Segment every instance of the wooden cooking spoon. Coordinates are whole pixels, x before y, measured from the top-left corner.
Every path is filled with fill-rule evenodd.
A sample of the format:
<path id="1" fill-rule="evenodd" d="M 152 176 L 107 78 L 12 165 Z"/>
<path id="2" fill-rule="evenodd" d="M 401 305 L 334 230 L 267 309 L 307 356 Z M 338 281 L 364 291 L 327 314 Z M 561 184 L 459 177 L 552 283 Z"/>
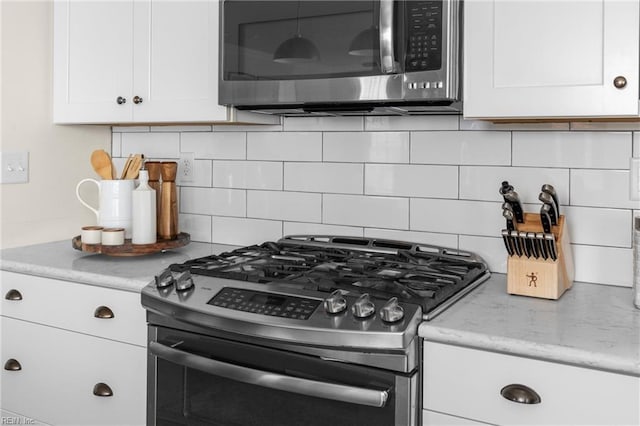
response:
<path id="1" fill-rule="evenodd" d="M 113 168 L 111 158 L 107 152 L 103 150 L 95 150 L 91 155 L 91 163 L 94 170 L 102 179 L 109 180 L 113 179 Z"/>

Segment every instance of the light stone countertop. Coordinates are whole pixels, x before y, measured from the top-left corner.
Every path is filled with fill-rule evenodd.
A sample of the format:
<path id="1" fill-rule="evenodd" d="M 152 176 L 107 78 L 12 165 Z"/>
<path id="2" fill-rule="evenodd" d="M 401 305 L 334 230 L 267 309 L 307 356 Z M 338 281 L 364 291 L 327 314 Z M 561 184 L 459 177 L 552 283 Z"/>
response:
<path id="1" fill-rule="evenodd" d="M 0 250 L 0 269 L 8 271 L 106 287 L 129 291 L 138 292 L 153 280 L 154 276 L 173 263 L 182 263 L 190 259 L 216 254 L 236 248 L 235 246 L 191 242 L 183 247 L 143 256 L 117 257 L 79 251 L 72 248 L 71 240 Z"/>
<path id="2" fill-rule="evenodd" d="M 636 376 L 640 376 L 640 311 L 633 306 L 632 288 L 577 282 L 557 300 L 550 300 L 506 294 L 506 274 L 493 274 L 491 278 L 433 320 L 420 324 L 419 335 L 427 340 L 456 345 L 604 370 Z"/>
<path id="3" fill-rule="evenodd" d="M 434 319 L 420 325 L 419 334 L 427 340 L 558 362 L 640 376 L 640 310 L 633 308 L 632 290 L 628 288 L 578 282 L 557 301 L 510 295 L 506 294 L 506 274 L 493 274 L 491 278 Z M 135 257 L 114 257 L 76 251 L 69 240 L 0 250 L 0 269 L 15 272 L 136 292 L 149 283 L 155 275 L 172 263 L 181 263 L 190 259 L 231 250 L 236 247 L 216 244 L 191 243 L 184 247 L 150 255 Z"/>

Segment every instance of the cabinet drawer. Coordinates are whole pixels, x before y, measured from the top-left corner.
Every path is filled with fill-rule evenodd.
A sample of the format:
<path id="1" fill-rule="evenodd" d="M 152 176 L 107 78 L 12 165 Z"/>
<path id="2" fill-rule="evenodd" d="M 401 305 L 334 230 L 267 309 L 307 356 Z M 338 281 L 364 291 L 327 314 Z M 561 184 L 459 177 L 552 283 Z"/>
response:
<path id="1" fill-rule="evenodd" d="M 429 342 L 425 342 L 424 351 L 423 403 L 425 409 L 495 424 L 638 424 L 640 420 L 640 378 L 624 375 L 495 353 Z M 526 404 L 513 402 L 501 396 L 501 389 L 510 384 L 526 385 L 539 395 L 541 402 L 537 404 Z"/>
<path id="2" fill-rule="evenodd" d="M 2 408 L 47 423 L 61 425 L 141 425 L 145 423 L 146 405 L 146 350 L 142 347 L 108 340 L 14 319 L 3 318 L 2 329 Z M 94 385 L 104 382 L 112 391 L 112 396 L 94 396 Z M 18 360 L 21 370 L 8 372 L 6 363 L 10 359 Z"/>
<path id="3" fill-rule="evenodd" d="M 139 293 L 130 292 L 16 273 L 1 271 L 0 280 L 2 311 L 3 316 L 16 318 L 138 345 L 146 347 L 146 324 L 145 309 L 141 306 Z M 109 310 L 113 314 L 113 318 L 99 318 L 109 314 Z"/>
<path id="4" fill-rule="evenodd" d="M 478 426 L 487 425 L 487 423 L 482 423 L 467 419 L 435 412 L 427 410 L 422 410 L 422 426 Z"/>

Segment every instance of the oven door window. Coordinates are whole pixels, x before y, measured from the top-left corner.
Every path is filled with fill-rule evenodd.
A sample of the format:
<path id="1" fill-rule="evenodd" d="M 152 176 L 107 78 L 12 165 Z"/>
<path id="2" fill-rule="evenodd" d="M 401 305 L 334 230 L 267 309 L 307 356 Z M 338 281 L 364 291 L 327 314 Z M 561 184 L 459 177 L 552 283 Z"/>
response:
<path id="1" fill-rule="evenodd" d="M 160 338 L 151 344 L 149 350 L 154 356 L 156 373 L 155 425 L 286 426 L 395 425 L 396 405 L 394 391 L 395 375 L 389 372 L 331 361 L 258 346 L 200 336 L 170 334 L 164 343 Z M 325 384 L 338 385 L 338 391 L 322 394 Z M 308 386 L 294 387 L 287 380 L 304 379 Z M 376 405 L 376 395 L 388 395 L 386 401 Z M 343 389 L 360 390 L 361 392 L 343 393 Z"/>
<path id="2" fill-rule="evenodd" d="M 225 0 L 223 8 L 223 80 L 291 80 L 345 77 L 371 76 L 380 74 L 379 27 L 379 1 L 313 1 L 307 0 L 265 1 Z"/>

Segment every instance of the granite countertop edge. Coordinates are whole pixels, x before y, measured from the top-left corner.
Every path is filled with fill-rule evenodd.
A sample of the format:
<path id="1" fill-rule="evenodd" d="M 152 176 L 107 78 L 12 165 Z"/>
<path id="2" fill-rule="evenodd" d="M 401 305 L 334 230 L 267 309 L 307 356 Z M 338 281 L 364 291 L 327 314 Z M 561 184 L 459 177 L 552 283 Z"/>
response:
<path id="1" fill-rule="evenodd" d="M 428 341 L 447 344 L 529 358 L 572 365 L 580 367 L 591 368 L 620 374 L 631 375 L 640 377 L 640 360 L 635 360 L 628 358 L 615 356 L 604 352 L 593 353 L 595 352 L 554 344 L 549 344 L 494 335 L 438 326 L 432 326 L 427 323 L 422 323 L 419 330 L 419 335 Z"/>

